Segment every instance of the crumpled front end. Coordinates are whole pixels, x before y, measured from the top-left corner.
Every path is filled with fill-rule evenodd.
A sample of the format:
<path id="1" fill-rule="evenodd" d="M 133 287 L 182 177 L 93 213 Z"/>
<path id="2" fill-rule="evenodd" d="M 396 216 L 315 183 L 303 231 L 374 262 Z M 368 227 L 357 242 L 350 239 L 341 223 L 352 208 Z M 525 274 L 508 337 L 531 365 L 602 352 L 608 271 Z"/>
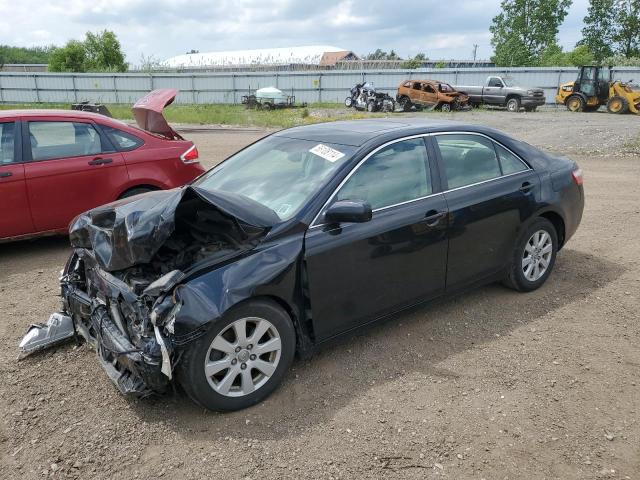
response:
<path id="1" fill-rule="evenodd" d="M 91 251 L 86 249 L 76 249 L 68 264 L 61 281 L 63 304 L 63 311 L 72 318 L 77 333 L 96 348 L 98 358 L 108 375 L 122 393 L 145 396 L 153 392 L 164 392 L 172 377 L 172 366 L 175 362 L 175 346 L 166 327 L 179 305 L 169 290 L 184 276 L 180 271 L 173 271 L 154 282 L 139 294 L 118 275 L 114 275 L 101 269 Z"/>
<path id="2" fill-rule="evenodd" d="M 274 212 L 248 199 L 189 186 L 185 188 L 146 194 L 96 208 L 77 217 L 70 226 L 70 241 L 75 248 L 61 276 L 62 311 L 53 315 L 48 325 L 32 327 L 20 344 L 23 355 L 50 346 L 74 335 L 80 336 L 96 348 L 99 361 L 122 393 L 143 396 L 166 390 L 183 347 L 203 334 L 207 323 L 218 317 L 215 307 L 200 297 L 188 283 L 191 279 L 197 283 L 199 276 L 220 268 L 248 255 L 261 242 L 278 218 Z M 182 309 L 183 322 L 174 321 Z"/>

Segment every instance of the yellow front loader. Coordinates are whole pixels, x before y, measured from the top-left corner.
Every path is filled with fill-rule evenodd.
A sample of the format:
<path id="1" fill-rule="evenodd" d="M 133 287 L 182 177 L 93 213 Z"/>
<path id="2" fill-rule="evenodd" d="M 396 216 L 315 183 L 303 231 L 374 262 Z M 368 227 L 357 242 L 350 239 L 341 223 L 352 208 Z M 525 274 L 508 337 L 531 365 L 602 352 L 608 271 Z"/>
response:
<path id="1" fill-rule="evenodd" d="M 618 114 L 630 112 L 640 115 L 640 91 L 632 89 L 628 83 L 624 83 L 619 80 L 612 80 L 612 72 L 610 67 L 588 66 L 582 66 L 576 81 L 560 85 L 556 97 L 556 103 L 565 105 L 568 110 L 576 112 L 597 110 L 601 105 L 606 105 L 608 112 Z"/>

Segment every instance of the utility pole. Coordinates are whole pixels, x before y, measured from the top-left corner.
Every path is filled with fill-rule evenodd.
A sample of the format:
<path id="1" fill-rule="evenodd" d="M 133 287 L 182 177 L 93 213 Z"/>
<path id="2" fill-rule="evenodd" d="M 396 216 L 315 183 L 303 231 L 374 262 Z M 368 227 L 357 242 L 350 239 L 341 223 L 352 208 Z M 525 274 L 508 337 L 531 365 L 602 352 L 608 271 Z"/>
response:
<path id="1" fill-rule="evenodd" d="M 473 47 L 473 61 L 475 65 L 476 60 L 478 45 L 479 44 L 474 44 Z"/>

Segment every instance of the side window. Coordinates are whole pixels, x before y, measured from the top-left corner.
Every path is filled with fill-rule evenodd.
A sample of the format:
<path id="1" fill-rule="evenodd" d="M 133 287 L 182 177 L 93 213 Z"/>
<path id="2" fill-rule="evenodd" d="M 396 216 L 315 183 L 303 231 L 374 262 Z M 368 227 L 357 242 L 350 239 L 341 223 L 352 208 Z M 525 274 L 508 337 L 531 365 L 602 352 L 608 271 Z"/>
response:
<path id="1" fill-rule="evenodd" d="M 454 134 L 450 135 L 437 135 L 436 138 L 444 165 L 449 189 L 456 188 L 499 177 L 501 173 L 493 142 L 481 136 L 461 134 Z"/>
<path id="2" fill-rule="evenodd" d="M 425 87 L 425 91 L 428 93 L 435 93 L 435 91 L 433 87 L 431 85 L 427 84 Z"/>
<path id="3" fill-rule="evenodd" d="M 501 81 L 499 78 L 493 77 L 491 78 L 490 79 L 488 85 L 490 87 L 501 87 L 503 86 Z"/>
<path id="4" fill-rule="evenodd" d="M 91 124 L 87 123 L 63 121 L 34 121 L 28 123 L 29 136 L 33 160 L 42 160 L 98 154 L 102 152 L 101 140 L 99 134 Z"/>
<path id="5" fill-rule="evenodd" d="M 10 164 L 14 162 L 14 154 L 15 122 L 9 122 L 7 123 L 0 123 L 0 165 Z"/>
<path id="6" fill-rule="evenodd" d="M 413 89 L 417 90 L 421 90 L 422 88 L 422 84 L 418 82 L 415 82 L 413 85 Z"/>
<path id="7" fill-rule="evenodd" d="M 115 128 L 103 125 L 102 129 L 114 145 L 118 151 L 128 151 L 136 149 L 144 143 L 143 140 L 134 135 Z"/>
<path id="8" fill-rule="evenodd" d="M 500 145 L 496 144 L 495 146 L 498 153 L 503 174 L 506 175 L 514 173 L 521 171 L 527 170 L 528 167 L 516 156 L 505 148 Z"/>
<path id="9" fill-rule="evenodd" d="M 363 200 L 369 202 L 372 208 L 376 209 L 424 197 L 432 193 L 431 177 L 428 163 L 426 147 L 422 138 L 416 138 L 395 143 L 388 146 L 379 151 L 365 161 L 346 182 L 336 196 L 336 200 Z"/>

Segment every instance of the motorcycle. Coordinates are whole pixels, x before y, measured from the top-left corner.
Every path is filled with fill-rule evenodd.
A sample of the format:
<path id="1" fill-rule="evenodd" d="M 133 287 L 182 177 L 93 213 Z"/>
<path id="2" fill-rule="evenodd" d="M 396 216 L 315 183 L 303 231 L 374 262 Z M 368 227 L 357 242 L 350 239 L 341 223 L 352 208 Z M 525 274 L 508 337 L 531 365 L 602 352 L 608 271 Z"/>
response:
<path id="1" fill-rule="evenodd" d="M 393 112 L 395 109 L 395 101 L 392 97 L 385 93 L 376 92 L 375 88 L 372 83 L 367 82 L 356 84 L 350 91 L 350 96 L 346 97 L 345 101 L 345 105 L 348 109 L 352 107 L 358 110 L 366 110 L 369 112 L 375 112 L 379 111 L 388 112 Z"/>

